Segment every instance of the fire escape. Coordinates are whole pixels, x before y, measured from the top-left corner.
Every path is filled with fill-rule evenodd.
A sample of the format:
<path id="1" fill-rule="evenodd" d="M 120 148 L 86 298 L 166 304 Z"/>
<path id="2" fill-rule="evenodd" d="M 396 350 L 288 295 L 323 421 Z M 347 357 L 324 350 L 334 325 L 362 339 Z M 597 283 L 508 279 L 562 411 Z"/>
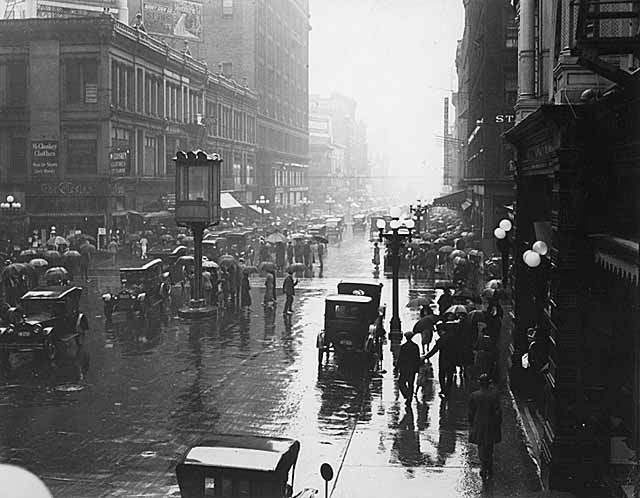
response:
<path id="1" fill-rule="evenodd" d="M 623 87 L 640 86 L 640 72 L 637 67 L 640 56 L 640 0 L 573 0 L 570 5 L 571 33 L 571 45 L 573 55 L 577 56 L 579 64 Z"/>

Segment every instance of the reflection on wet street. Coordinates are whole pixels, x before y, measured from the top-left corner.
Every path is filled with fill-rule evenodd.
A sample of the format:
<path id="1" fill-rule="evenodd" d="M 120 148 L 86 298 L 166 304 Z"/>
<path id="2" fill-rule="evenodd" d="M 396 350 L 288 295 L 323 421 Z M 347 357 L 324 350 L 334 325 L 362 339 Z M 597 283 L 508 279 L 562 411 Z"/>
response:
<path id="1" fill-rule="evenodd" d="M 316 363 L 316 335 L 323 328 L 324 296 L 335 292 L 337 282 L 345 276 L 371 277 L 370 244 L 364 239 L 345 239 L 340 246 L 330 245 L 323 276 L 304 279 L 297 288 L 293 317 L 282 317 L 283 297 L 279 296 L 276 311 L 262 308 L 262 279 L 252 278 L 253 308 L 249 311 L 227 310 L 210 319 L 192 323 L 176 317 L 181 294 L 177 287 L 171 309 L 145 319 L 119 314 L 105 324 L 99 293 L 118 284 L 114 275 L 89 282 L 81 306 L 90 318 L 90 329 L 85 346 L 62 352 L 53 366 L 46 367 L 21 356 L 12 360 L 12 367 L 1 383 L 0 459 L 26 467 L 44 479 L 56 497 L 75 498 L 106 496 L 179 496 L 174 473 L 175 461 L 188 445 L 211 432 L 233 432 L 291 436 L 300 440 L 302 448 L 296 471 L 296 487 L 325 488 L 317 470 L 322 462 L 330 462 L 338 476 L 331 484 L 334 497 L 395 496 L 394 487 L 402 478 L 404 496 L 420 496 L 426 489 L 412 489 L 411 482 L 424 483 L 415 477 L 427 475 L 439 496 L 481 496 L 476 452 L 467 445 L 466 399 L 464 389 L 459 384 L 448 403 L 437 397 L 433 378 L 423 385 L 411 407 L 406 407 L 391 374 L 391 357 L 386 344 L 384 365 L 388 373 L 371 378 L 361 364 L 337 364 L 332 356 L 320 370 Z M 408 282 L 401 281 L 401 317 L 405 330 L 413 325 L 417 312 L 404 307 L 408 297 Z M 383 301 L 391 304 L 391 283 L 384 280 Z"/>

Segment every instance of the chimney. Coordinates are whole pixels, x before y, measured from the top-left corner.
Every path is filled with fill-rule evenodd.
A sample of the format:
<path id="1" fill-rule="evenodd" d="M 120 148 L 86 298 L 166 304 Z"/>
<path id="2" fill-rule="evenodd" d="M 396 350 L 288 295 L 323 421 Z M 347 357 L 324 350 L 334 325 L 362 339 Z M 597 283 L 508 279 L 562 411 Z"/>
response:
<path id="1" fill-rule="evenodd" d="M 129 12 L 128 7 L 127 0 L 117 0 L 118 8 L 118 17 L 119 21 L 125 24 L 129 25 Z"/>

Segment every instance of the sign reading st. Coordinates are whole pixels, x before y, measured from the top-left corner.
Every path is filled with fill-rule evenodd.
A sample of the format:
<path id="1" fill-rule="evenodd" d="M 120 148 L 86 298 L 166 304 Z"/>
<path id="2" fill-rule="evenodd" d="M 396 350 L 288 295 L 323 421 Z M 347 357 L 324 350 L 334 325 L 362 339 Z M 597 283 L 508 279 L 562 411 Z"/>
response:
<path id="1" fill-rule="evenodd" d="M 32 172 L 33 176 L 56 176 L 58 169 L 58 141 L 49 140 L 33 141 L 32 144 Z"/>

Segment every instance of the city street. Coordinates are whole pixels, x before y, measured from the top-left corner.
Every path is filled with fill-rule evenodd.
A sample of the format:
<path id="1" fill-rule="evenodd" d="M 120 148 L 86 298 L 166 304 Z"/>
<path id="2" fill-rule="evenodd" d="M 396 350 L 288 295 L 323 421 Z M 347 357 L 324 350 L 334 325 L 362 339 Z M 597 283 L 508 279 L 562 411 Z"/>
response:
<path id="1" fill-rule="evenodd" d="M 398 488 L 407 497 L 427 493 L 441 497 L 474 496 L 534 496 L 539 487 L 534 467 L 529 460 L 507 398 L 503 402 L 504 417 L 503 442 L 496 449 L 496 480 L 490 489 L 483 491 L 476 449 L 469 445 L 465 390 L 458 386 L 448 404 L 439 399 L 436 379 L 420 395 L 420 401 L 407 410 L 392 377 L 391 354 L 384 355 L 386 374 L 371 379 L 359 367 L 337 366 L 333 359 L 319 371 L 316 362 L 315 336 L 323 325 L 324 296 L 334 292 L 341 277 L 371 277 L 371 246 L 363 235 L 354 240 L 349 234 L 340 245 L 330 245 L 323 275 L 299 281 L 292 319 L 282 317 L 283 296 L 279 295 L 277 312 L 265 314 L 262 305 L 262 279 L 253 278 L 251 314 L 224 313 L 216 319 L 190 323 L 177 317 L 180 288 L 171 313 L 144 319 L 115 315 L 112 325 L 105 327 L 100 292 L 117 285 L 116 273 L 92 277 L 81 305 L 90 318 L 90 333 L 83 352 L 72 347 L 51 369 L 32 363 L 27 356 L 14 359 L 12 373 L 3 382 L 0 451 L 3 461 L 24 466 L 42 478 L 56 497 L 140 496 L 151 497 L 179 496 L 174 473 L 175 462 L 188 445 L 212 432 L 235 432 L 290 436 L 300 440 L 302 447 L 295 475 L 295 490 L 311 486 L 325 492 L 318 468 L 323 461 L 332 464 L 336 477 L 329 488 L 332 497 L 395 496 Z M 404 331 L 412 327 L 418 313 L 405 307 L 409 293 L 407 280 L 400 280 L 400 310 Z M 391 314 L 391 281 L 384 280 L 383 300 L 388 304 L 386 327 Z"/>

